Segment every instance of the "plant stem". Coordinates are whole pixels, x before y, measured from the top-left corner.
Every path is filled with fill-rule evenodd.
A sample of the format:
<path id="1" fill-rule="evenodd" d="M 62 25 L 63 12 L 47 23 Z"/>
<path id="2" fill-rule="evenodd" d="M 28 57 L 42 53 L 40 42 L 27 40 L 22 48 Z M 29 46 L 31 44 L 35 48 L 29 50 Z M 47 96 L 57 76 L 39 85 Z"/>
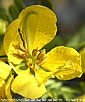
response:
<path id="1" fill-rule="evenodd" d="M 30 48 L 29 42 L 29 38 L 28 25 L 29 17 L 32 15 L 37 15 L 38 17 L 38 13 L 34 11 L 32 11 L 28 13 L 25 20 L 25 34 L 27 46 L 28 52 L 29 55 L 31 53 Z"/>

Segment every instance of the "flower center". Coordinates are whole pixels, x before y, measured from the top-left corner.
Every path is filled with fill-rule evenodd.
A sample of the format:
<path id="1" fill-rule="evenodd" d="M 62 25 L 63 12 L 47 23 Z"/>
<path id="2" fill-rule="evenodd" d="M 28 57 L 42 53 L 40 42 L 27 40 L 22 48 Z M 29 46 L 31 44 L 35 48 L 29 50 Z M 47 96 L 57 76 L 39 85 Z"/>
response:
<path id="1" fill-rule="evenodd" d="M 34 70 L 38 70 L 39 67 L 46 62 L 47 58 L 46 54 L 45 53 L 45 49 L 44 49 L 40 51 L 37 50 L 39 49 L 35 49 L 32 51 L 32 55 L 30 59 L 29 57 L 27 60 L 27 65 Z"/>
<path id="2" fill-rule="evenodd" d="M 26 62 L 28 67 L 34 70 L 38 70 L 39 67 L 46 62 L 47 58 L 46 54 L 45 53 L 45 49 L 44 49 L 40 51 L 38 51 L 38 48 L 34 49 L 33 48 L 32 54 L 28 54 L 27 49 L 25 49 L 19 42 L 18 45 L 13 45 L 15 49 L 15 52 L 13 53 L 16 57 L 24 59 Z"/>

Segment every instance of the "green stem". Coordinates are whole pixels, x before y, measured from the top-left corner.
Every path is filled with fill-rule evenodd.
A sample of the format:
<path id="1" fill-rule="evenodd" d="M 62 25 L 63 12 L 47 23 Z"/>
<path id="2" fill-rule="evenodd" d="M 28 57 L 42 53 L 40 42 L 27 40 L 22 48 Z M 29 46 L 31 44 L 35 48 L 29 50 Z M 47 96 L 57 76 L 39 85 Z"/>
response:
<path id="1" fill-rule="evenodd" d="M 38 17 L 38 13 L 34 11 L 32 11 L 28 13 L 25 20 L 25 34 L 27 46 L 28 52 L 29 55 L 31 53 L 29 43 L 29 35 L 28 32 L 29 34 L 28 29 L 28 25 L 29 17 L 32 15 L 37 15 Z"/>

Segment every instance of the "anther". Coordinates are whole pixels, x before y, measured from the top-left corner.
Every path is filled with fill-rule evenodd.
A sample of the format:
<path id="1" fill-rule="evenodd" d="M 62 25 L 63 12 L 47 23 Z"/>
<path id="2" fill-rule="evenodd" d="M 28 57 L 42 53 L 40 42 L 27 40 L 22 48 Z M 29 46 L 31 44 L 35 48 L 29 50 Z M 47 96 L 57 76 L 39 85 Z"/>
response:
<path id="1" fill-rule="evenodd" d="M 32 65 L 32 59 L 29 58 L 27 61 L 27 64 L 30 68 Z"/>
<path id="2" fill-rule="evenodd" d="M 44 49 L 42 50 L 41 50 L 37 57 L 37 60 L 39 60 L 45 56 L 45 49 Z"/>
<path id="3" fill-rule="evenodd" d="M 32 54 L 33 58 L 34 57 L 37 55 L 38 49 L 37 47 L 37 49 L 33 49 Z"/>

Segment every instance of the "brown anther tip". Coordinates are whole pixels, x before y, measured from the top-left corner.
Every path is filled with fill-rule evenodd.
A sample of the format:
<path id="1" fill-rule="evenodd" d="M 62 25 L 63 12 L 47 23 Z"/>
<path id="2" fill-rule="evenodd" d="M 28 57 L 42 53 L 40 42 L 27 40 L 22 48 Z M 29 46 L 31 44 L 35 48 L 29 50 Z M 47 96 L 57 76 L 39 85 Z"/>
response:
<path id="1" fill-rule="evenodd" d="M 32 63 L 29 63 L 29 66 L 32 66 Z"/>
<path id="2" fill-rule="evenodd" d="M 45 57 L 40 58 L 38 62 L 37 61 L 37 65 L 41 65 L 45 63 L 47 60 L 47 56 L 43 56 Z"/>
<path id="3" fill-rule="evenodd" d="M 45 49 L 44 49 L 42 50 L 41 50 L 37 57 L 37 60 L 41 60 L 45 55 Z"/>
<path id="4" fill-rule="evenodd" d="M 33 57 L 37 55 L 38 49 L 37 47 L 37 49 L 33 49 L 32 54 Z"/>
<path id="5" fill-rule="evenodd" d="M 42 86 L 40 85 L 42 84 L 38 83 L 38 87 Z"/>

